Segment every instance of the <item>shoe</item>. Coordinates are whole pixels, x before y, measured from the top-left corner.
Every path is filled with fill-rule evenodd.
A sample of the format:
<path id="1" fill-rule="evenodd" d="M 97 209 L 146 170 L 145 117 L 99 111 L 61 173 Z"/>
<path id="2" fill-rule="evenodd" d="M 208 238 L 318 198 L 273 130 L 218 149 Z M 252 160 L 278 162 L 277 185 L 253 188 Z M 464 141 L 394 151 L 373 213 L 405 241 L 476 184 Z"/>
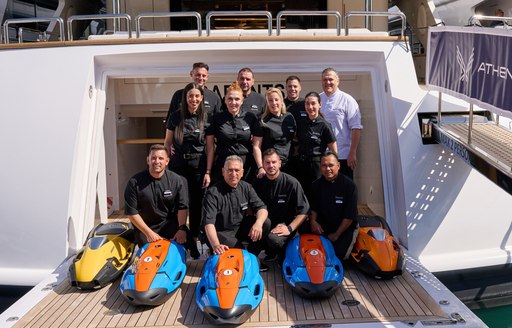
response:
<path id="1" fill-rule="evenodd" d="M 264 263 L 260 263 L 259 270 L 261 272 L 267 272 L 269 270 L 269 266 L 268 265 Z"/>
<path id="2" fill-rule="evenodd" d="M 265 256 L 263 260 L 266 262 L 273 262 L 277 260 L 279 255 L 270 253 Z"/>
<path id="3" fill-rule="evenodd" d="M 199 259 L 200 257 L 200 253 L 197 247 L 197 243 L 195 242 L 193 242 L 191 246 L 189 252 L 190 250 L 190 256 L 195 260 Z"/>

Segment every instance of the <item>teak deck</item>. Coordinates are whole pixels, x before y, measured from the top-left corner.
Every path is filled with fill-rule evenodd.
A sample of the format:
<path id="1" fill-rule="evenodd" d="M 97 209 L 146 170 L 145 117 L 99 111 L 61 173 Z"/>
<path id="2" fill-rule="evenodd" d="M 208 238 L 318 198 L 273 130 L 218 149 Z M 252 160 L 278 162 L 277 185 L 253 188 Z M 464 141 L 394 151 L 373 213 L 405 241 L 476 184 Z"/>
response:
<path id="1" fill-rule="evenodd" d="M 471 145 L 480 152 L 488 156 L 493 160 L 504 166 L 510 170 L 512 167 L 512 133 L 499 125 L 492 123 L 473 123 L 472 128 L 472 140 Z M 459 141 L 467 145 L 467 143 L 469 124 L 465 123 L 443 123 L 442 128 L 458 138 Z"/>
<path id="2" fill-rule="evenodd" d="M 257 326 L 264 327 L 306 324 L 317 324 L 380 322 L 398 321 L 407 322 L 444 320 L 449 317 L 408 272 L 392 280 L 376 280 L 352 268 L 345 268 L 345 276 L 341 286 L 332 297 L 327 299 L 307 300 L 295 294 L 283 278 L 280 266 L 271 263 L 269 271 L 261 273 L 265 284 L 265 292 L 259 307 L 243 326 L 252 327 Z M 124 300 L 119 291 L 119 279 L 111 285 L 95 291 L 82 291 L 70 286 L 67 280 L 62 283 L 17 323 L 14 327 L 169 327 L 206 327 L 211 326 L 199 309 L 195 301 L 195 288 L 201 276 L 205 260 L 189 260 L 187 264 L 187 273 L 181 286 L 168 301 L 158 307 L 133 307 Z M 371 210 L 361 205 L 358 211 L 362 214 L 371 214 Z M 121 219 L 120 214 L 110 218 Z"/>
<path id="3" fill-rule="evenodd" d="M 265 285 L 265 292 L 261 303 L 253 315 L 243 326 L 260 326 L 265 327 L 283 325 L 388 321 L 409 321 L 446 319 L 438 304 L 432 300 L 409 273 L 389 281 L 379 281 L 366 276 L 354 269 L 346 270 L 342 285 L 330 299 L 312 300 L 304 299 L 294 293 L 282 278 L 282 274 L 278 265 L 271 265 L 269 271 L 262 273 Z M 17 323 L 15 327 L 181 327 L 201 327 L 210 326 L 195 302 L 195 287 L 200 278 L 205 260 L 188 261 L 187 274 L 181 286 L 166 303 L 156 307 L 135 307 L 128 304 L 119 293 L 119 279 L 111 285 L 95 291 L 84 291 L 71 287 L 66 280 Z M 358 305 L 347 305 L 353 300 L 359 301 Z"/>

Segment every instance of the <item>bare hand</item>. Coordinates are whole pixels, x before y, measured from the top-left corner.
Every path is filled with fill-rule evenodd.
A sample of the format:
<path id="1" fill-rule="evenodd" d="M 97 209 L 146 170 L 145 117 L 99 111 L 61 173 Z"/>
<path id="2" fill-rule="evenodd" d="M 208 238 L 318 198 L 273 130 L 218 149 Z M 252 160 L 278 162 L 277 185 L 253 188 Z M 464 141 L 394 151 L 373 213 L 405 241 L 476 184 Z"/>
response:
<path id="1" fill-rule="evenodd" d="M 260 240 L 262 236 L 262 226 L 255 223 L 251 228 L 251 229 L 248 235 L 250 239 L 254 242 Z"/>
<path id="2" fill-rule="evenodd" d="M 271 230 L 271 233 L 276 234 L 279 236 L 286 236 L 290 235 L 290 233 L 287 226 L 283 224 L 278 224 L 275 228 Z"/>
<path id="3" fill-rule="evenodd" d="M 324 232 L 322 227 L 318 222 L 314 221 L 310 221 L 311 231 L 315 234 L 322 234 Z"/>
<path id="4" fill-rule="evenodd" d="M 327 238 L 332 242 L 334 242 L 338 240 L 339 236 L 335 233 L 332 233 L 328 235 Z"/>
<path id="5" fill-rule="evenodd" d="M 185 243 L 187 239 L 187 235 L 186 231 L 182 230 L 178 230 L 172 239 L 173 240 L 180 244 L 184 244 Z"/>
<path id="6" fill-rule="evenodd" d="M 210 185 L 211 179 L 210 174 L 205 174 L 203 180 L 202 188 L 206 188 Z"/>
<path id="7" fill-rule="evenodd" d="M 153 231 L 151 231 L 147 234 L 146 235 L 146 240 L 147 238 L 148 242 L 152 242 L 160 240 L 164 239 L 159 235 L 159 234 Z"/>
<path id="8" fill-rule="evenodd" d="M 263 168 L 259 168 L 256 173 L 257 178 L 261 178 L 265 176 L 266 173 L 264 169 Z"/>
<path id="9" fill-rule="evenodd" d="M 356 154 L 349 154 L 349 156 L 347 160 L 347 164 L 352 170 L 356 170 L 355 169 L 357 165 L 357 158 Z"/>
<path id="10" fill-rule="evenodd" d="M 214 254 L 220 255 L 224 253 L 225 251 L 229 250 L 229 247 L 226 245 L 221 244 L 214 246 L 213 249 Z"/>

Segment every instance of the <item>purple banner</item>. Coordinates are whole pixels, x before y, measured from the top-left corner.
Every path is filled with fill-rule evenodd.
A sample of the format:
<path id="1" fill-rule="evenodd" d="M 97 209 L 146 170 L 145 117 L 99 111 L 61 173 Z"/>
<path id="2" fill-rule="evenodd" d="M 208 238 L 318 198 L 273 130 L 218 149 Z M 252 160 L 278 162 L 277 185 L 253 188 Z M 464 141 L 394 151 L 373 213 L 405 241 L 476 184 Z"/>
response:
<path id="1" fill-rule="evenodd" d="M 429 90 L 435 90 L 453 95 L 492 111 L 500 110 L 512 112 L 512 35 L 511 31 L 488 28 L 466 27 L 455 28 L 443 27 L 429 28 L 429 44 L 427 56 L 427 83 Z"/>

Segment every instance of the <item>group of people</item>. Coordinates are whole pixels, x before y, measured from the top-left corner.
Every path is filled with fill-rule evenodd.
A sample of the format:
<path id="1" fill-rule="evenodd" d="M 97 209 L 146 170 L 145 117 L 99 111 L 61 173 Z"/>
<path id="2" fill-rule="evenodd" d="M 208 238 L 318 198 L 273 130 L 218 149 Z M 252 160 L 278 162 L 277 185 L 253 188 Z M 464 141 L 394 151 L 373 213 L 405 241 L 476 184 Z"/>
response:
<path id="1" fill-rule="evenodd" d="M 190 75 L 193 81 L 174 93 L 169 107 L 164 145 L 152 145 L 147 158 L 148 169 L 133 176 L 129 181 L 125 191 L 125 212 L 136 229 L 136 242 L 140 245 L 163 238 L 172 239 L 185 245 L 194 259 L 200 256 L 196 244 L 202 232 L 206 236 L 205 241 L 213 254 L 221 254 L 231 247 L 245 248 L 257 256 L 265 249 L 266 260 L 283 259 L 286 243 L 298 232 L 324 235 L 333 243 L 337 256 L 341 259 L 347 258 L 357 235 L 357 189 L 353 181 L 353 171 L 357 165 L 357 149 L 362 128 L 359 107 L 354 98 L 339 89 L 339 76 L 334 68 L 326 68 L 322 73 L 322 93 L 310 92 L 302 99 L 300 77 L 290 75 L 286 80 L 286 99 L 279 88 L 269 88 L 263 96 L 254 90 L 254 72 L 249 68 L 241 68 L 236 79 L 227 89 L 223 99 L 206 88 L 209 68 L 206 63 L 194 63 Z M 264 271 L 267 267 L 263 262 L 259 267 Z"/>

